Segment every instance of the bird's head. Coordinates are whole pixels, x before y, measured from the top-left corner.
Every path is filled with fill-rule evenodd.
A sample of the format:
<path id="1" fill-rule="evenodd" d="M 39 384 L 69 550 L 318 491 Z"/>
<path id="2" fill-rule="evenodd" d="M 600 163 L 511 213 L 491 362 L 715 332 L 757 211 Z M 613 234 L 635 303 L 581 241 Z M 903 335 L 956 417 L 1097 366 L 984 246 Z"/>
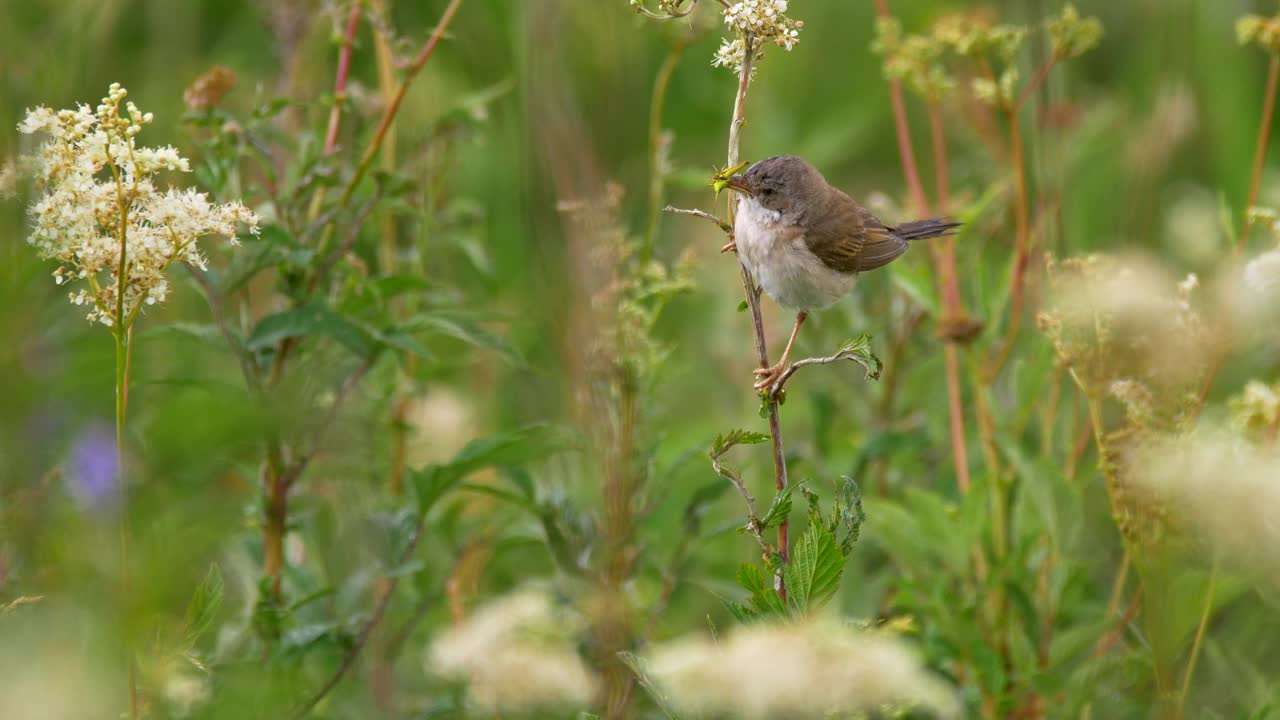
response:
<path id="1" fill-rule="evenodd" d="M 826 190 L 826 182 L 820 172 L 805 160 L 795 156 L 776 156 L 756 163 L 744 173 L 730 177 L 727 182 L 729 187 L 751 198 L 766 209 L 793 217 L 801 215 Z"/>

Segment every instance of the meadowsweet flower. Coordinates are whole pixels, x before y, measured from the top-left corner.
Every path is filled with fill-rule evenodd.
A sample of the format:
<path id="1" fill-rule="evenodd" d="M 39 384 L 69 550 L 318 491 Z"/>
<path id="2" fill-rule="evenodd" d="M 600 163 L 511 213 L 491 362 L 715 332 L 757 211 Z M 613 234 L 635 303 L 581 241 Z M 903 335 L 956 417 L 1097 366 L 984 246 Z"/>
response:
<path id="1" fill-rule="evenodd" d="M 803 22 L 791 19 L 785 15 L 788 9 L 788 0 L 739 0 L 723 10 L 724 21 L 737 35 L 736 39 L 723 41 L 713 61 L 713 65 L 728 67 L 739 73 L 746 58 L 746 37 L 754 38 L 753 45 L 758 48 L 764 43 L 772 43 L 790 52 L 799 42 L 799 32 L 804 26 Z"/>
<path id="2" fill-rule="evenodd" d="M 917 658 L 900 642 L 886 635 L 862 633 L 832 621 L 809 624 L 781 625 L 760 624 L 743 627 L 718 643 L 702 638 L 680 640 L 655 648 L 644 667 L 671 705 L 685 717 L 740 717 L 749 720 L 780 717 L 817 719 L 880 711 L 884 708 L 923 705 L 943 717 L 958 717 L 959 709 L 950 690 L 925 670 Z"/>
<path id="3" fill-rule="evenodd" d="M 1135 487 L 1156 497 L 1175 512 L 1189 531 L 1187 538 L 1207 545 L 1232 567 L 1274 578 L 1280 567 L 1274 548 L 1280 545 L 1280 525 L 1275 519 L 1280 509 L 1280 455 L 1274 447 L 1252 445 L 1227 432 L 1204 431 L 1189 435 L 1177 434 L 1159 439 L 1146 445 L 1133 465 Z"/>
<path id="4" fill-rule="evenodd" d="M 18 129 L 23 133 L 47 135 L 48 139 L 34 155 L 25 159 L 40 194 L 28 210 L 33 224 L 29 241 L 42 257 L 59 263 L 52 276 L 57 284 L 81 285 L 68 291 L 72 303 L 88 308 L 88 319 L 112 327 L 119 323 L 128 328 L 143 307 L 165 301 L 169 288 L 165 273 L 173 263 L 186 263 L 203 269 L 207 266 L 195 242 L 201 237 L 222 236 L 235 243 L 238 227 L 245 226 L 256 234 L 258 217 L 240 203 L 212 204 L 204 193 L 172 187 L 162 191 L 155 184 L 155 176 L 162 171 L 188 172 L 191 166 L 173 147 L 149 148 L 136 144 L 136 135 L 155 118 L 125 100 L 128 91 L 116 83 L 95 110 L 85 105 L 57 111 L 42 107 L 30 110 Z M 120 274 L 123 249 L 124 273 Z"/>
<path id="5" fill-rule="evenodd" d="M 429 669 L 438 675 L 468 682 L 467 697 L 470 703 L 487 712 L 509 712 L 541 708 L 587 706 L 596 690 L 597 680 L 573 648 L 572 635 L 576 629 L 574 618 L 556 607 L 545 594 L 527 589 L 490 603 L 474 612 L 467 622 L 442 634 L 429 649 L 426 660 Z"/>
<path id="6" fill-rule="evenodd" d="M 1250 291 L 1259 295 L 1271 296 L 1280 290 L 1280 250 L 1272 250 L 1258 256 L 1246 265 L 1243 274 L 1244 286 Z"/>

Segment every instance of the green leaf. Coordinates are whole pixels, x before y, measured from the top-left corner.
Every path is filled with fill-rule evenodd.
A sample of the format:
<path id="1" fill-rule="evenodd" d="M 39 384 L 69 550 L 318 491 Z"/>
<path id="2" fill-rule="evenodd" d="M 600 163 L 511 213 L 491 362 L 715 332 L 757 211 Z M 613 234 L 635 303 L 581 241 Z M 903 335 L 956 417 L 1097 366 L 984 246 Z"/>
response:
<path id="1" fill-rule="evenodd" d="M 534 425 L 525 428 L 474 441 L 465 446 L 450 462 L 412 471 L 411 481 L 417 492 L 418 512 L 424 515 L 446 493 L 456 487 L 466 476 L 485 467 L 522 464 L 562 451 L 574 445 L 569 434 L 562 429 L 547 425 Z"/>
<path id="2" fill-rule="evenodd" d="M 466 319 L 455 317 L 447 317 L 437 314 L 420 314 L 410 319 L 402 327 L 407 330 L 427 331 L 450 337 L 472 346 L 496 352 L 508 363 L 517 367 L 524 367 L 526 362 L 520 353 L 499 336 Z"/>
<path id="3" fill-rule="evenodd" d="M 769 509 L 765 515 L 761 520 L 761 530 L 763 530 L 785 521 L 790 515 L 792 508 L 792 487 L 788 486 L 776 495 Z"/>
<path id="4" fill-rule="evenodd" d="M 837 592 L 844 567 L 845 559 L 829 529 L 812 522 L 794 549 L 790 562 L 785 571 L 789 601 L 798 612 L 808 615 L 822 608 Z"/>
<path id="5" fill-rule="evenodd" d="M 748 617 L 752 619 L 764 617 L 784 617 L 787 613 L 786 607 L 772 585 L 766 582 L 766 577 L 759 567 L 753 564 L 745 563 L 740 566 L 736 576 L 737 583 L 749 593 L 749 608 Z"/>
<path id="6" fill-rule="evenodd" d="M 718 434 L 713 444 L 711 452 L 712 456 L 719 457 L 736 445 L 758 444 L 770 441 L 770 435 L 762 433 L 736 429 L 730 431 L 726 434 Z"/>
<path id="7" fill-rule="evenodd" d="M 188 645 L 192 645 L 208 630 L 216 616 L 222 602 L 224 593 L 224 581 L 217 563 L 211 564 L 203 580 L 197 587 L 188 606 L 186 614 L 186 640 Z"/>
<path id="8" fill-rule="evenodd" d="M 845 341 L 837 353 L 838 357 L 861 364 L 866 372 L 866 379 L 879 379 L 883 366 L 878 357 L 871 350 L 871 336 L 864 333 L 853 339 Z"/>
<path id="9" fill-rule="evenodd" d="M 256 351 L 273 346 L 286 338 L 313 335 L 328 336 L 358 356 L 366 357 L 375 349 L 375 340 L 366 329 L 338 314 L 320 305 L 312 304 L 270 315 L 260 321 L 250 335 L 246 343 L 249 350 Z"/>
<path id="10" fill-rule="evenodd" d="M 740 302 L 737 308 L 737 312 L 744 312 L 748 310 L 749 306 L 748 301 L 744 299 L 744 300 Z"/>
<path id="11" fill-rule="evenodd" d="M 859 538 L 861 528 L 866 518 L 859 486 L 853 479 L 843 475 L 837 486 L 834 512 L 831 521 L 832 532 L 837 537 L 842 554 L 847 557 L 852 550 L 852 546 Z"/>

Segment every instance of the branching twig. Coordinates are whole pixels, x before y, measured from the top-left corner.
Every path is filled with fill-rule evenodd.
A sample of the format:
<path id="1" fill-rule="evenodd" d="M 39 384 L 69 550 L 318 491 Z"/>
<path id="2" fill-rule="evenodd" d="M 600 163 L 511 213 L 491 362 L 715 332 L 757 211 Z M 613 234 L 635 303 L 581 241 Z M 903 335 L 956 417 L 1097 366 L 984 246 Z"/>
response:
<path id="1" fill-rule="evenodd" d="M 733 226 L 717 216 L 698 209 L 690 209 L 678 208 L 668 205 L 662 211 L 675 214 L 683 214 L 705 219 L 716 224 L 724 233 L 729 234 L 733 232 Z"/>
<path id="2" fill-rule="evenodd" d="M 865 368 L 867 379 L 878 379 L 883 368 L 881 361 L 870 353 L 866 346 L 855 342 L 847 345 L 838 352 L 830 356 L 824 357 L 812 357 L 796 361 L 788 365 L 770 391 L 772 397 L 776 399 L 782 391 L 789 378 L 801 368 L 806 366 L 831 364 L 842 361 L 850 361 L 860 364 Z"/>
<path id="3" fill-rule="evenodd" d="M 713 451 L 710 456 L 714 471 L 731 483 L 742 497 L 748 509 L 749 518 L 746 527 L 757 541 L 766 557 L 770 555 L 773 549 L 763 534 L 763 527 L 757 511 L 755 498 L 735 470 L 720 461 L 721 453 Z"/>
<path id="4" fill-rule="evenodd" d="M 305 717 L 334 689 L 353 666 L 372 634 L 383 618 L 388 605 L 401 576 L 397 574 L 389 577 L 384 590 L 377 602 L 372 615 L 363 627 L 344 657 L 338 668 L 322 688 L 313 695 L 293 716 L 295 720 L 299 720 Z M 399 559 L 400 563 L 408 562 L 415 551 L 421 537 L 425 523 L 425 516 L 420 516 L 408 544 Z"/>

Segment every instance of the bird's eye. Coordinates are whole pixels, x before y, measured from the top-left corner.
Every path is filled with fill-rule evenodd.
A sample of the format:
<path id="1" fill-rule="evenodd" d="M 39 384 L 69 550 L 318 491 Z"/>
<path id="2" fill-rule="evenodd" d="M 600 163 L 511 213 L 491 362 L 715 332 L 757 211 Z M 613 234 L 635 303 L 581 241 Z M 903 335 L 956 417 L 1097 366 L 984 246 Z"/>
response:
<path id="1" fill-rule="evenodd" d="M 766 196 L 771 196 L 775 194 L 775 189 L 767 187 L 762 189 L 762 194 Z"/>

